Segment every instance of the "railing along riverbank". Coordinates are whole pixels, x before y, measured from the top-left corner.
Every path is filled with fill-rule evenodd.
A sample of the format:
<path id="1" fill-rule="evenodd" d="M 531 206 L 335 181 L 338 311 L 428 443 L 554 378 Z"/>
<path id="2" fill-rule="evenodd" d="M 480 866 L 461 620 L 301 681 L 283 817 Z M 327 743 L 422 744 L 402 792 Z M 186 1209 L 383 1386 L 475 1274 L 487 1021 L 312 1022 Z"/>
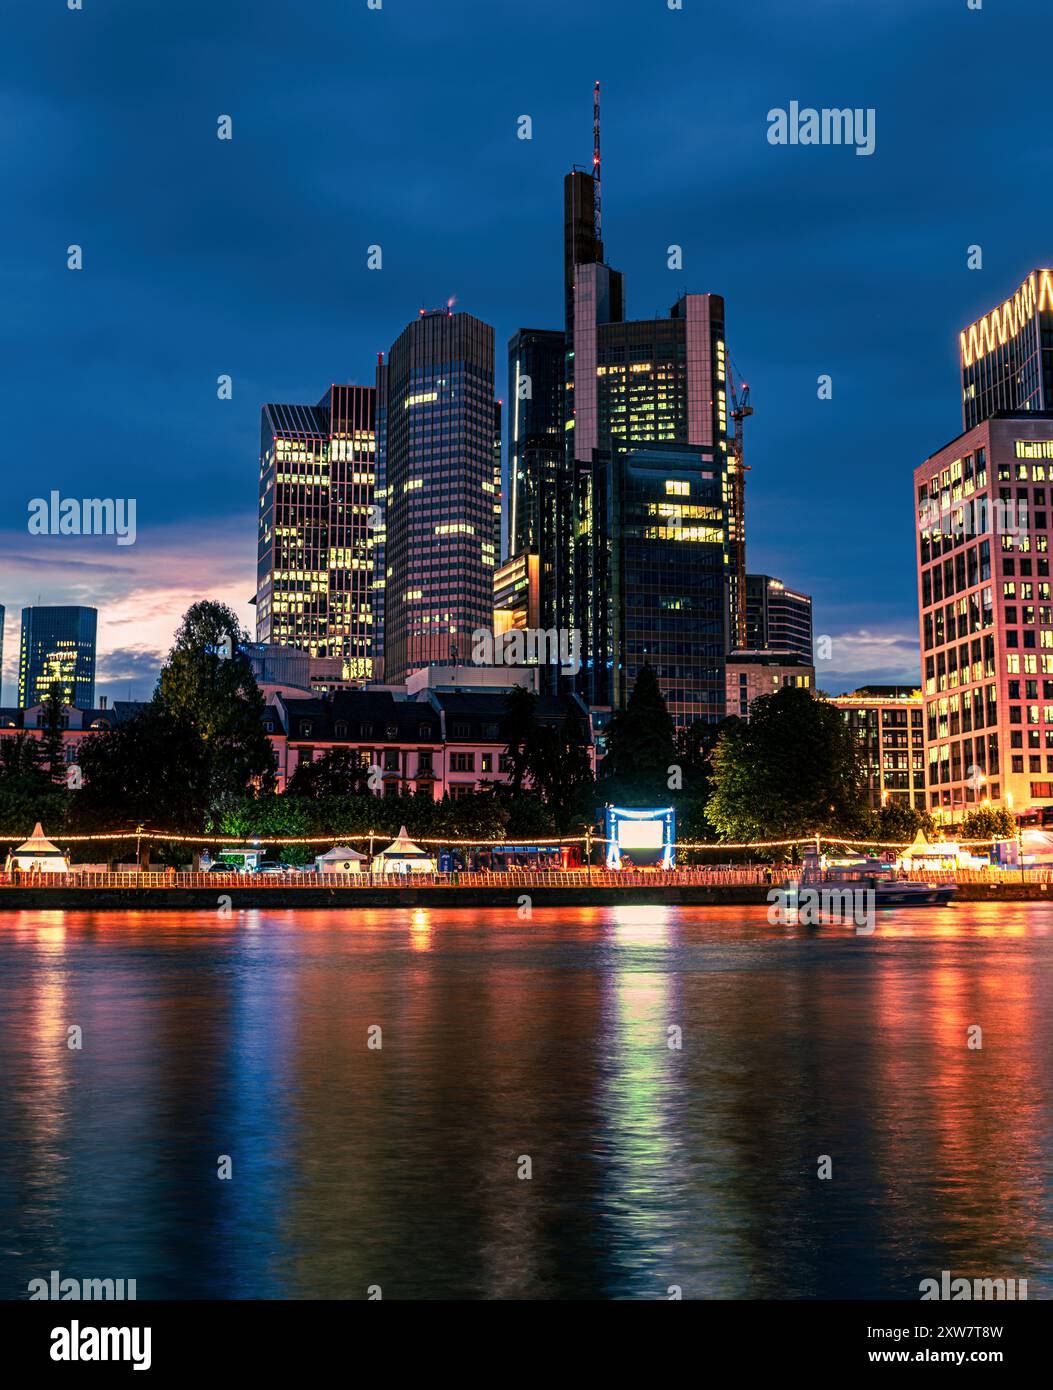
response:
<path id="1" fill-rule="evenodd" d="M 447 873 L 382 874 L 378 873 L 318 874 L 313 873 L 273 874 L 197 872 L 185 871 L 32 873 L 0 874 L 0 886 L 79 889 L 146 888 L 269 889 L 301 890 L 307 893 L 321 889 L 487 888 L 536 887 L 608 888 L 754 885 L 773 882 L 771 871 L 763 866 L 734 866 L 661 870 L 610 870 L 598 867 L 567 870 L 456 871 Z"/>

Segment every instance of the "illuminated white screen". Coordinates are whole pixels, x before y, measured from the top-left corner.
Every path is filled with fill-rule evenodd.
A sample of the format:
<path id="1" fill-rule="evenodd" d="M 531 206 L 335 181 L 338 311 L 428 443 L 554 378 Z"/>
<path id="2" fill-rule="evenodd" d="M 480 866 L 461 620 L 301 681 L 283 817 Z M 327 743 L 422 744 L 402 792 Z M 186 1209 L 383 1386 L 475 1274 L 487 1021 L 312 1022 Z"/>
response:
<path id="1" fill-rule="evenodd" d="M 659 821 L 619 820 L 617 828 L 617 836 L 620 846 L 625 849 L 657 849 L 663 846 L 663 822 Z"/>

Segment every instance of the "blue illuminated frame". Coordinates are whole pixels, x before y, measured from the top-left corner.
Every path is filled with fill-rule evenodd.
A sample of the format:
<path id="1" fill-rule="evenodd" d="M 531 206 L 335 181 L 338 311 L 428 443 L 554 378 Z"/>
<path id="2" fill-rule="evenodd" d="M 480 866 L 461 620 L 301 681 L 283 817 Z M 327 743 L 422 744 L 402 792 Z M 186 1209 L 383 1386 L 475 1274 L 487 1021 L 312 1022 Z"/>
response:
<path id="1" fill-rule="evenodd" d="M 661 869 L 672 869 L 675 858 L 675 831 L 676 813 L 673 807 L 642 809 L 632 809 L 606 805 L 605 810 L 606 868 L 621 869 L 620 824 L 625 821 L 661 821 L 663 828 Z"/>

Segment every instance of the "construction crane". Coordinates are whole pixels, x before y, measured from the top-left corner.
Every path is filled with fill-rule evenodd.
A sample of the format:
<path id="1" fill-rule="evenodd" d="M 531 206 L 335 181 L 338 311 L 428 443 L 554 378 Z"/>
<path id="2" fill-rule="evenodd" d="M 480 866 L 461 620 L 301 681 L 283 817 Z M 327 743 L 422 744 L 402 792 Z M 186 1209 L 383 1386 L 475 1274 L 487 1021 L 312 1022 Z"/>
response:
<path id="1" fill-rule="evenodd" d="M 747 644 L 747 636 L 744 473 L 750 469 L 744 462 L 744 420 L 754 412 L 750 402 L 750 390 L 747 383 L 741 381 L 741 395 L 737 392 L 733 370 L 729 361 L 727 369 L 727 379 L 732 408 L 730 414 L 734 423 L 730 526 L 729 531 L 733 581 L 731 609 L 734 646 L 743 650 Z"/>
<path id="2" fill-rule="evenodd" d="M 599 244 L 602 240 L 601 215 L 601 179 L 600 156 L 600 83 L 597 79 L 594 85 L 594 136 L 593 177 L 595 182 L 594 193 L 594 233 L 595 241 Z"/>

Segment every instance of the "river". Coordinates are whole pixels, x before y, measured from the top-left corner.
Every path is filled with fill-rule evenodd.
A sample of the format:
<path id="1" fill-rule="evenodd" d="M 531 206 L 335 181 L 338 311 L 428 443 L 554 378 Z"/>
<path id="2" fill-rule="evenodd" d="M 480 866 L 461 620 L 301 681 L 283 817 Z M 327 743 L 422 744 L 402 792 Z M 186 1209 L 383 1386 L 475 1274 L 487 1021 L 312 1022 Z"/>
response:
<path id="1" fill-rule="evenodd" d="M 1022 903 L 880 913 L 876 932 L 769 926 L 764 908 L 626 908 L 460 911 L 28 912 L 0 914 L 0 1297 L 23 1297 L 36 1277 L 135 1278 L 138 1298 L 367 1298 L 580 1298 L 806 1298 L 917 1298 L 924 1277 L 1027 1278 L 1029 1299 L 1053 1295 L 1053 909 Z"/>

